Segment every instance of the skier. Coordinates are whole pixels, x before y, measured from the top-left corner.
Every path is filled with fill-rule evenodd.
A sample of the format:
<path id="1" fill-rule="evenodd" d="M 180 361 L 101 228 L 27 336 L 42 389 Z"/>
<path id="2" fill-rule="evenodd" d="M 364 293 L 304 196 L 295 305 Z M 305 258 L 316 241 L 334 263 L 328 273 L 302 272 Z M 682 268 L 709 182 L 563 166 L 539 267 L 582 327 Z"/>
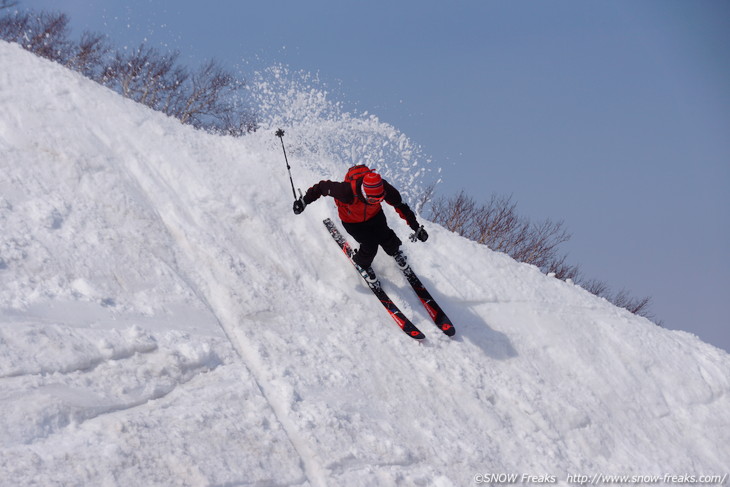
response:
<path id="1" fill-rule="evenodd" d="M 356 165 L 349 169 L 343 182 L 335 182 L 328 180 L 323 180 L 309 188 L 304 196 L 294 201 L 293 210 L 296 215 L 301 214 L 306 206 L 323 196 L 333 197 L 338 208 L 338 214 L 346 231 L 361 245 L 352 259 L 363 277 L 370 283 L 377 283 L 377 278 L 371 266 L 380 245 L 386 253 L 394 258 L 401 269 L 406 269 L 408 265 L 404 254 L 400 249 L 402 242 L 388 224 L 380 203 L 384 201 L 394 207 L 396 211 L 415 232 L 415 238 L 424 242 L 429 238 L 426 230 L 418 222 L 414 213 L 402 199 L 399 192 L 376 172 L 363 165 Z"/>

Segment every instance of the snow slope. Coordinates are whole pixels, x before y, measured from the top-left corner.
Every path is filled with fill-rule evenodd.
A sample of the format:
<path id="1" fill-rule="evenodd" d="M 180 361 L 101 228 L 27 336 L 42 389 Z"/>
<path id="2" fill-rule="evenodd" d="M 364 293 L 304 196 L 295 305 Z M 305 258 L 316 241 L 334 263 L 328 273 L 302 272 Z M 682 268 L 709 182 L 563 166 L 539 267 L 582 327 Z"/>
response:
<path id="1" fill-rule="evenodd" d="M 280 88 L 280 72 L 256 85 L 266 123 L 258 133 L 237 139 L 202 134 L 131 102 L 71 72 L 0 41 L 0 455 L 0 485 L 170 485 L 269 486 L 476 485 L 489 473 L 532 474 L 565 485 L 576 482 L 576 475 L 727 475 L 730 462 L 730 357 L 686 333 L 662 329 L 582 290 L 430 224 L 428 243 L 405 244 L 413 266 L 457 325 L 457 337 L 450 341 L 435 328 L 390 259 L 380 254 L 374 265 L 400 306 L 429 337 L 419 346 L 398 329 L 359 280 L 320 222 L 336 215 L 331 201 L 318 201 L 299 216 L 291 214 L 291 194 L 280 145 L 272 130 L 282 125 L 296 183 L 304 188 L 322 178 L 340 178 L 350 163 L 368 156 L 412 200 L 424 168 L 411 141 L 374 117 L 322 112 L 311 107 L 328 106 L 322 92 Z M 405 241 L 409 229 L 389 211 L 391 224 Z"/>

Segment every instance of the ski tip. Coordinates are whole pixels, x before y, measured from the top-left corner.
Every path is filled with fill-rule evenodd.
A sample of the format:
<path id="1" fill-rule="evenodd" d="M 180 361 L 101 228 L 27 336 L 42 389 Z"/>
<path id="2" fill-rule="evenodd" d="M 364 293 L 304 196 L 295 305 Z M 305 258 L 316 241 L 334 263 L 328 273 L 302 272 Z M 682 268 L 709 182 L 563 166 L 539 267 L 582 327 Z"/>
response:
<path id="1" fill-rule="evenodd" d="M 414 339 L 418 341 L 423 341 L 426 337 L 422 332 L 414 327 L 410 329 L 404 326 L 403 330 L 407 335 Z"/>
<path id="2" fill-rule="evenodd" d="M 455 329 L 452 324 L 446 323 L 440 326 L 441 331 L 446 335 L 450 337 L 454 336 L 455 334 Z"/>
<path id="3" fill-rule="evenodd" d="M 411 325 L 409 326 L 405 324 L 402 327 L 403 332 L 407 334 L 410 337 L 418 341 L 423 341 L 426 337 L 420 330 Z"/>

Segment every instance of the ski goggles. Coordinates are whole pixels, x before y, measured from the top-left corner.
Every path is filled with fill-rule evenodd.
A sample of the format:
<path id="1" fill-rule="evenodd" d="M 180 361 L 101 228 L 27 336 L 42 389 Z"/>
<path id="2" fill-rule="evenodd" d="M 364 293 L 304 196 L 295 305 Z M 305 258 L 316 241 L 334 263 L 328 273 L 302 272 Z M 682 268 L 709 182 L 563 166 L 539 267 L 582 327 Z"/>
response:
<path id="1" fill-rule="evenodd" d="M 377 195 L 367 195 L 366 193 L 366 201 L 370 204 L 372 205 L 380 203 L 384 200 L 385 196 L 384 192 Z"/>

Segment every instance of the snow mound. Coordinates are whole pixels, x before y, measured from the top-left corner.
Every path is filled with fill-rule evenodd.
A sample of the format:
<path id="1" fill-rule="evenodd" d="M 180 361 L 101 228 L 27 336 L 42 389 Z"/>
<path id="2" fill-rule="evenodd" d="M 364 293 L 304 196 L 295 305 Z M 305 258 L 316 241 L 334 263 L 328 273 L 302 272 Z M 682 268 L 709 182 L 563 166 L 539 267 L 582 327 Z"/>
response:
<path id="1" fill-rule="evenodd" d="M 331 201 L 318 201 L 298 217 L 291 213 L 291 192 L 279 141 L 270 129 L 284 127 L 296 184 L 306 187 L 322 178 L 340 178 L 349 165 L 371 155 L 413 203 L 426 168 L 414 144 L 372 116 L 351 116 L 328 106 L 323 93 L 261 81 L 257 87 L 267 126 L 238 140 L 200 133 L 127 100 L 71 72 L 0 41 L 0 210 L 0 485 L 438 485 L 472 485 L 501 474 L 534 475 L 567 486 L 579 475 L 726 475 L 730 459 L 730 362 L 728 354 L 686 333 L 665 330 L 566 283 L 430 224 L 428 243 L 405 244 L 413 267 L 456 324 L 457 336 L 450 341 L 436 329 L 393 262 L 381 253 L 373 264 L 399 306 L 429 338 L 420 346 L 400 331 L 361 282 L 321 224 L 323 218 L 336 216 Z M 409 229 L 388 209 L 389 221 L 405 242 Z"/>

